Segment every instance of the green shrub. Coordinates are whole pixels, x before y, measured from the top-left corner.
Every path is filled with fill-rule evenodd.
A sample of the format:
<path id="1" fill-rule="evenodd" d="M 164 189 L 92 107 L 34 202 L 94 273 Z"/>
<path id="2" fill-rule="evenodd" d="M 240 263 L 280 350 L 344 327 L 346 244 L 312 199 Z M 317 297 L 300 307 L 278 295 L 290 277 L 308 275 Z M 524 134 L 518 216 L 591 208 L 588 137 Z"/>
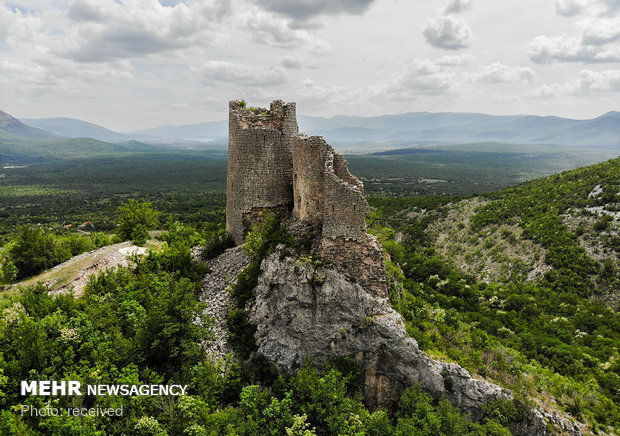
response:
<path id="1" fill-rule="evenodd" d="M 254 334 L 257 328 L 248 322 L 246 313 L 240 309 L 235 309 L 230 311 L 229 310 L 227 325 L 230 336 L 230 342 L 238 352 L 241 358 L 246 359 L 251 355 L 249 354 L 256 350 L 256 344 L 254 338 Z"/>
<path id="2" fill-rule="evenodd" d="M 18 274 L 18 270 L 13 261 L 7 260 L 1 265 L 0 270 L 0 284 L 5 283 L 10 283 L 16 280 Z"/>
<path id="3" fill-rule="evenodd" d="M 60 243 L 58 239 L 51 234 L 45 232 L 37 227 L 27 225 L 20 228 L 16 236 L 13 244 L 8 251 L 9 257 L 18 271 L 17 278 L 23 278 L 37 273 L 65 261 L 71 257 L 71 252 L 68 246 Z"/>
<path id="4" fill-rule="evenodd" d="M 610 224 L 613 220 L 612 216 L 607 214 L 605 214 L 595 222 L 594 226 L 594 230 L 600 232 L 604 231 L 608 229 Z"/>
<path id="5" fill-rule="evenodd" d="M 120 206 L 117 210 L 119 215 L 116 221 L 117 225 L 116 232 L 119 237 L 123 240 L 132 240 L 135 236 L 140 242 L 144 237 L 144 232 L 149 229 L 155 228 L 159 223 L 158 218 L 159 212 L 151 208 L 151 202 L 139 201 L 133 199 L 129 199 L 126 203 Z"/>
<path id="6" fill-rule="evenodd" d="M 366 434 L 368 436 L 388 436 L 393 435 L 394 430 L 392 426 L 388 415 L 385 411 L 381 410 L 377 410 L 369 416 L 365 426 Z"/>
<path id="7" fill-rule="evenodd" d="M 73 256 L 89 251 L 95 248 L 95 244 L 93 243 L 92 239 L 86 236 L 82 236 L 75 234 L 71 234 L 63 238 L 68 247 L 71 254 Z"/>
<path id="8" fill-rule="evenodd" d="M 277 216 L 272 213 L 266 213 L 263 221 L 252 229 L 246 236 L 246 241 L 244 248 L 248 256 L 262 259 L 280 243 L 285 243 L 292 245 L 295 243 L 294 238 L 287 234 L 284 224 L 280 222 Z"/>
<path id="9" fill-rule="evenodd" d="M 528 409 L 525 404 L 518 400 L 497 399 L 488 401 L 482 405 L 481 410 L 483 419 L 493 420 L 505 426 L 509 425 L 513 423 L 522 422 L 528 417 Z"/>
<path id="10" fill-rule="evenodd" d="M 235 246 L 233 238 L 224 228 L 218 231 L 209 233 L 207 236 L 206 241 L 202 247 L 201 254 L 201 259 L 206 260 L 213 259 L 224 252 L 227 249 Z"/>
<path id="11" fill-rule="evenodd" d="M 147 228 L 142 224 L 137 224 L 132 230 L 131 234 L 131 238 L 130 238 L 135 245 L 141 246 L 145 245 L 147 240 L 149 236 Z"/>

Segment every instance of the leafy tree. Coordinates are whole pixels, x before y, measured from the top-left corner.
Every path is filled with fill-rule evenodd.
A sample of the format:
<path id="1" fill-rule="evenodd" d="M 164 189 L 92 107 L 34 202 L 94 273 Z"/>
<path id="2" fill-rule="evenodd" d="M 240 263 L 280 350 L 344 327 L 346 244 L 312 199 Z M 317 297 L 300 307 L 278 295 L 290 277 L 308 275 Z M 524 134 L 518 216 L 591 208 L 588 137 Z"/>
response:
<path id="1" fill-rule="evenodd" d="M 18 269 L 12 261 L 8 260 L 0 267 L 0 283 L 10 283 L 14 281 L 17 277 L 18 273 Z"/>
<path id="2" fill-rule="evenodd" d="M 126 203 L 120 206 L 117 211 L 119 215 L 116 222 L 117 223 L 116 234 L 123 240 L 134 240 L 137 244 L 146 242 L 146 231 L 156 227 L 159 223 L 158 217 L 160 213 L 151 208 L 151 203 L 146 201 L 138 201 L 134 199 L 129 199 Z"/>
<path id="3" fill-rule="evenodd" d="M 20 228 L 15 239 L 14 243 L 9 250 L 9 255 L 18 272 L 17 278 L 22 278 L 39 272 L 64 261 L 71 257 L 70 249 L 66 245 L 60 244 L 52 234 L 46 233 L 40 228 L 27 225 Z"/>

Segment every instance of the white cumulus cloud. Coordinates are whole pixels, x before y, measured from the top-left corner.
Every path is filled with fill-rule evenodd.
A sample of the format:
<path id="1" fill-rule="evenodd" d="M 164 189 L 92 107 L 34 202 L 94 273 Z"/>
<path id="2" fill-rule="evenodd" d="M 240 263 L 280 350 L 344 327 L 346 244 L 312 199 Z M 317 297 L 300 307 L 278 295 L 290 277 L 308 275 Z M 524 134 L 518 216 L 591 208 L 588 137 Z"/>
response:
<path id="1" fill-rule="evenodd" d="M 445 55 L 440 58 L 435 62 L 437 65 L 451 67 L 465 66 L 471 64 L 473 60 L 472 55 L 465 53 L 461 53 L 456 55 Z"/>
<path id="2" fill-rule="evenodd" d="M 560 15 L 568 17 L 581 14 L 585 14 L 595 16 L 610 16 L 620 11 L 620 1 L 616 0 L 553 0 L 553 4 L 556 12 Z"/>
<path id="3" fill-rule="evenodd" d="M 246 23 L 246 27 L 252 32 L 254 41 L 260 44 L 276 47 L 287 48 L 300 47 L 305 48 L 315 52 L 325 52 L 330 49 L 330 45 L 324 40 L 307 30 L 302 28 L 292 28 L 286 19 L 275 16 L 258 8 L 252 8 L 240 19 Z"/>
<path id="4" fill-rule="evenodd" d="M 595 71 L 587 69 L 580 72 L 579 77 L 573 84 L 574 92 L 579 93 L 594 93 L 620 92 L 620 70 L 611 70 Z"/>
<path id="5" fill-rule="evenodd" d="M 297 20 L 304 20 L 319 15 L 355 14 L 360 14 L 366 11 L 375 0 L 256 0 L 255 3 L 265 9 L 288 17 Z"/>
<path id="6" fill-rule="evenodd" d="M 423 33 L 428 43 L 437 48 L 448 50 L 457 50 L 469 46 L 472 38 L 472 31 L 465 21 L 460 18 L 449 16 L 442 16 L 444 17 L 429 18 L 426 23 Z"/>
<path id="7" fill-rule="evenodd" d="M 437 65 L 427 60 L 416 59 L 408 65 L 403 72 L 387 83 L 387 91 L 394 96 L 399 96 L 406 98 L 418 94 L 428 94 L 435 95 L 444 93 L 450 90 L 455 81 L 455 75 L 451 73 L 446 73 Z"/>
<path id="8" fill-rule="evenodd" d="M 67 14 L 71 22 L 69 27 L 57 50 L 60 55 L 82 62 L 92 62 L 135 57 L 204 45 L 210 45 L 217 37 L 220 22 L 230 9 L 230 0 L 191 0 L 171 6 L 165 6 L 156 0 L 126 0 L 119 2 L 112 0 L 73 0 Z"/>
<path id="9" fill-rule="evenodd" d="M 35 43 L 41 38 L 42 26 L 40 17 L 24 13 L 18 9 L 9 9 L 9 6 L 5 4 L 0 4 L 0 42 L 4 42 L 13 47 L 25 43 Z"/>
<path id="10" fill-rule="evenodd" d="M 571 16 L 576 15 L 580 13 L 587 7 L 590 2 L 589 0 L 553 0 L 553 5 L 557 14 L 564 16 Z"/>
<path id="11" fill-rule="evenodd" d="M 593 18 L 589 17 L 581 21 L 577 24 L 582 31 L 582 43 L 586 45 L 603 45 L 615 42 L 620 39 L 620 17 L 611 19 L 603 18 Z"/>
<path id="12" fill-rule="evenodd" d="M 620 61 L 620 48 L 615 45 L 585 45 L 580 38 L 572 37 L 565 34 L 557 37 L 540 36 L 535 38 L 528 46 L 528 55 L 531 60 L 540 64 L 550 63 L 554 61 L 575 62 L 593 63 L 616 62 Z"/>
<path id="13" fill-rule="evenodd" d="M 549 99 L 557 96 L 563 88 L 559 84 L 555 83 L 550 84 L 544 84 L 537 88 L 531 90 L 526 93 L 526 97 L 532 99 Z"/>
<path id="14" fill-rule="evenodd" d="M 301 67 L 301 63 L 297 58 L 288 56 L 281 60 L 281 64 L 284 68 L 289 69 L 300 69 Z"/>
<path id="15" fill-rule="evenodd" d="M 478 72 L 474 74 L 474 80 L 481 83 L 493 84 L 502 83 L 506 83 L 531 82 L 535 80 L 536 74 L 533 69 L 526 67 L 511 67 L 498 62 L 492 63 L 493 64 L 479 66 Z"/>
<path id="16" fill-rule="evenodd" d="M 473 1 L 471 0 L 450 0 L 446 6 L 444 10 L 444 14 L 453 14 L 460 13 L 471 8 Z"/>
<path id="17" fill-rule="evenodd" d="M 192 71 L 199 76 L 202 81 L 207 83 L 220 82 L 231 82 L 243 85 L 260 86 L 268 86 L 279 85 L 287 81 L 288 77 L 285 71 L 280 68 L 251 67 L 247 65 L 222 61 L 210 61 L 198 66 L 191 67 Z"/>

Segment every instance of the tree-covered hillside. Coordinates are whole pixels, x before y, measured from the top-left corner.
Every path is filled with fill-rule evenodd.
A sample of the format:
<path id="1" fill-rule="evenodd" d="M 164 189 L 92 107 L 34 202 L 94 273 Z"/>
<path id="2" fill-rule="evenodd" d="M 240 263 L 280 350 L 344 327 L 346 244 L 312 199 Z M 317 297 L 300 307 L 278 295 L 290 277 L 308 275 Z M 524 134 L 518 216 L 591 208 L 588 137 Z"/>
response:
<path id="1" fill-rule="evenodd" d="M 480 376 L 489 378 L 540 404 L 556 404 L 577 419 L 588 422 L 592 428 L 607 431 L 620 424 L 620 317 L 616 310 L 620 292 L 618 214 L 620 203 L 620 158 L 603 163 L 537 180 L 481 197 L 462 200 L 438 197 L 393 199 L 375 198 L 372 202 L 377 208 L 370 217 L 371 226 L 381 237 L 393 261 L 392 274 L 400 285 L 393 290 L 392 302 L 405 317 L 408 330 L 426 350 L 456 361 Z"/>

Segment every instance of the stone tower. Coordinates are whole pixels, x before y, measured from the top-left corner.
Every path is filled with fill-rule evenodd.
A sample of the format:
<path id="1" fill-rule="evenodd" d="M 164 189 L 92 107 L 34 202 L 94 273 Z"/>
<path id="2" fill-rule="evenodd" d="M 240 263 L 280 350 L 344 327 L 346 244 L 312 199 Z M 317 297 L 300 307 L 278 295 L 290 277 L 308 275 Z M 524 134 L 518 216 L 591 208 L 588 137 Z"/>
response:
<path id="1" fill-rule="evenodd" d="M 277 99 L 271 105 L 270 110 L 259 108 L 247 108 L 242 101 L 230 101 L 226 221 L 228 230 L 237 244 L 243 243 L 245 233 L 262 220 L 265 211 L 277 213 L 286 223 L 303 223 L 312 227 L 317 235 L 316 249 L 323 260 L 336 266 L 378 296 L 387 298 L 387 285 L 382 248 L 375 237 L 366 232 L 365 217 L 370 208 L 364 196 L 363 183 L 349 172 L 347 160 L 340 155 L 320 136 L 309 137 L 298 133 L 294 103 L 285 103 Z"/>
<path id="2" fill-rule="evenodd" d="M 273 211 L 284 218 L 288 217 L 293 206 L 292 142 L 298 132 L 295 103 L 283 103 L 280 99 L 271 103 L 270 110 L 262 108 L 247 108 L 244 102 L 232 100 L 229 104 L 229 140 L 227 186 L 226 223 L 227 229 L 238 245 L 243 242 L 244 233 L 259 221 L 263 210 Z"/>

